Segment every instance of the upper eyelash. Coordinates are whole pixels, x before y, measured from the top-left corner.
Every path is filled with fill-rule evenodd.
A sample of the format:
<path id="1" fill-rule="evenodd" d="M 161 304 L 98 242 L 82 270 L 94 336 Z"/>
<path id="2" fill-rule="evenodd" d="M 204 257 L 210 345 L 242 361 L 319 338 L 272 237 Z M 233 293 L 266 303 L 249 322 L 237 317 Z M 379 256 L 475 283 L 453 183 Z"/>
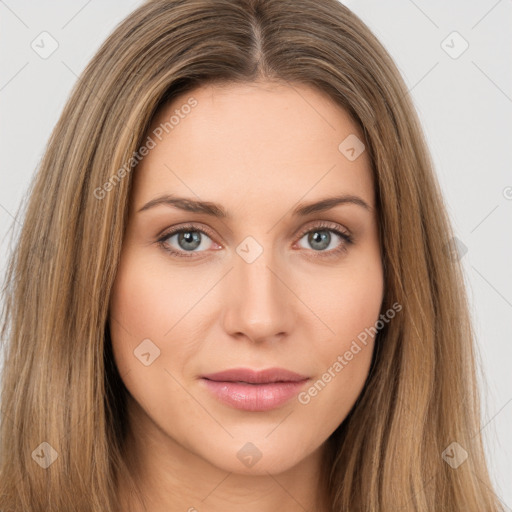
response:
<path id="1" fill-rule="evenodd" d="M 325 230 L 333 232 L 342 238 L 345 242 L 336 248 L 329 251 L 312 251 L 315 253 L 313 257 L 327 257 L 335 255 L 343 251 L 347 252 L 347 245 L 353 244 L 353 238 L 350 234 L 333 227 L 328 223 L 324 221 L 320 221 L 317 225 L 311 226 L 301 231 L 298 236 L 298 241 L 306 234 L 312 231 L 319 230 Z M 180 257 L 192 257 L 193 251 L 188 254 L 183 251 L 176 251 L 173 249 L 169 249 L 165 244 L 166 240 L 175 234 L 182 232 L 193 231 L 202 233 L 211 238 L 213 238 L 211 234 L 206 230 L 192 224 L 188 224 L 167 232 L 165 233 L 157 239 L 158 244 L 166 251 Z"/>

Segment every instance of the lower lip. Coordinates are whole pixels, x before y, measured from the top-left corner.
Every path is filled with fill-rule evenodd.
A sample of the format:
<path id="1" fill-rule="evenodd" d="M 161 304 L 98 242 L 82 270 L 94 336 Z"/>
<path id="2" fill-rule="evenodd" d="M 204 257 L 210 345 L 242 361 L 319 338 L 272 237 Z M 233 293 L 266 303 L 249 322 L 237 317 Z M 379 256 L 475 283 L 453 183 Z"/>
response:
<path id="1" fill-rule="evenodd" d="M 277 408 L 287 402 L 293 397 L 298 394 L 300 390 L 309 379 L 296 382 L 280 382 L 264 384 L 252 384 L 237 382 L 221 382 L 204 379 L 202 379 L 210 391 L 221 401 L 235 408 L 248 411 L 267 411 Z"/>

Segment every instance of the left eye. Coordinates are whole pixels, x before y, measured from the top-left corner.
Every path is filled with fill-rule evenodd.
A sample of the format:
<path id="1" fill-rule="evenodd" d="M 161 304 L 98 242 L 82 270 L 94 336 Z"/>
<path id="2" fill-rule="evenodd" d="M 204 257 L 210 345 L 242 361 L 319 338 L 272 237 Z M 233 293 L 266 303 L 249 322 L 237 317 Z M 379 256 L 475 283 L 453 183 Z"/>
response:
<path id="1" fill-rule="evenodd" d="M 337 248 L 336 242 L 336 238 L 342 239 L 342 244 L 348 241 L 348 235 L 345 234 L 337 230 L 330 228 L 315 228 L 305 233 L 300 240 L 306 239 L 311 248 L 316 251 L 323 251 L 327 252 Z M 332 234 L 333 232 L 335 235 L 333 238 Z"/>

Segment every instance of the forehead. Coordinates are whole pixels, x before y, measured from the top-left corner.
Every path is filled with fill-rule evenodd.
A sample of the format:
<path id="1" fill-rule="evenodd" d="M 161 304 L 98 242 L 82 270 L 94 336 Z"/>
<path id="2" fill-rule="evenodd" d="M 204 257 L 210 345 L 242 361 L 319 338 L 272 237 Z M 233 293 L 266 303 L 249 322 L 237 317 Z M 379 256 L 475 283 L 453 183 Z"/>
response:
<path id="1" fill-rule="evenodd" d="M 163 192 L 183 194 L 222 203 L 249 207 L 252 201 L 259 208 L 282 202 L 293 204 L 303 198 L 307 200 L 333 193 L 358 194 L 373 205 L 373 183 L 368 155 L 364 150 L 356 159 L 347 158 L 345 146 L 360 142 L 359 151 L 364 140 L 360 127 L 344 109 L 335 103 L 324 93 L 309 86 L 298 84 L 291 85 L 262 83 L 250 84 L 208 85 L 178 96 L 159 110 L 147 134 L 155 144 L 139 164 L 135 172 L 134 194 L 136 206 Z"/>

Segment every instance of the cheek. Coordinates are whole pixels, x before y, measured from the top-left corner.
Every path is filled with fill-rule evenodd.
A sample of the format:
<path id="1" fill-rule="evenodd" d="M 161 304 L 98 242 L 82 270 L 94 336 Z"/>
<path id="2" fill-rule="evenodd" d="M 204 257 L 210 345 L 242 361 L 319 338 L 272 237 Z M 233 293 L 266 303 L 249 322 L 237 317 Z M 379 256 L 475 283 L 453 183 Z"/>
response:
<path id="1" fill-rule="evenodd" d="M 112 291 L 109 311 L 112 348 L 116 365 L 126 387 L 139 403 L 151 407 L 152 400 L 162 395 L 164 389 L 167 396 L 173 396 L 174 403 L 184 411 L 191 407 L 190 401 L 173 376 L 181 380 L 182 375 L 193 370 L 193 362 L 200 350 L 203 337 L 194 335 L 199 324 L 197 314 L 205 303 L 197 304 L 204 292 L 198 293 L 198 289 L 206 291 L 215 284 L 216 275 L 199 278 L 195 272 L 185 272 L 182 267 L 169 265 L 164 256 L 155 253 L 150 257 L 129 245 L 121 257 Z"/>
<path id="2" fill-rule="evenodd" d="M 119 344 L 118 351 L 127 351 L 130 346 L 132 351 L 143 340 L 148 338 L 156 341 L 160 344 L 171 336 L 174 327 L 198 299 L 196 290 L 186 273 L 177 271 L 173 272 L 171 267 L 165 264 L 158 258 L 148 258 L 138 257 L 136 251 L 127 251 L 120 262 L 111 296 L 110 311 L 111 320 L 110 324 L 114 346 Z M 118 342 L 113 340 L 123 340 L 123 346 Z M 114 337 L 114 332 L 119 335 Z"/>
<path id="3" fill-rule="evenodd" d="M 376 325 L 381 308 L 384 292 L 383 272 L 378 255 L 376 252 L 373 258 L 362 258 L 358 263 L 349 267 L 341 266 L 339 270 L 315 276 L 315 281 L 310 280 L 301 292 L 304 299 L 329 328 L 329 342 L 321 342 L 321 346 L 332 356 L 334 350 L 348 350 L 351 340 L 358 338 L 363 341 L 367 337 L 370 342 L 372 337 L 368 334 L 368 329 Z"/>
<path id="4" fill-rule="evenodd" d="M 314 310 L 331 330 L 329 337 L 310 337 L 316 341 L 312 353 L 319 371 L 315 381 L 299 398 L 299 402 L 311 409 L 311 414 L 329 417 L 324 409 L 335 411 L 330 420 L 330 428 L 335 428 L 347 415 L 360 393 L 366 380 L 371 363 L 384 289 L 382 269 L 376 257 L 370 263 L 352 267 L 350 272 L 343 270 L 336 275 L 316 282 L 315 286 L 309 288 L 309 304 L 315 304 Z M 326 293 L 320 295 L 321 286 Z"/>
<path id="5" fill-rule="evenodd" d="M 357 338 L 364 341 L 370 327 L 374 327 L 378 319 L 381 308 L 383 296 L 383 286 L 381 274 L 377 271 L 367 271 L 358 276 L 354 274 L 340 284 L 342 291 L 338 294 L 337 307 L 331 313 L 333 319 L 334 329 L 339 335 L 340 348 L 344 348 L 347 341 Z"/>
<path id="6" fill-rule="evenodd" d="M 172 344 L 173 339 L 182 341 L 179 333 L 183 326 L 179 322 L 189 309 L 193 300 L 197 301 L 197 292 L 191 284 L 184 279 L 184 273 L 173 272 L 161 260 L 138 256 L 138 252 L 128 249 L 123 253 L 117 272 L 111 295 L 109 314 L 109 321 L 114 359 L 122 380 L 131 395 L 150 417 L 161 415 L 165 400 L 172 396 L 172 408 L 192 417 L 198 412 L 194 410 L 194 404 L 173 377 L 190 359 L 194 352 L 192 344 L 176 342 Z M 166 408 L 170 407 L 169 403 L 165 403 Z"/>
<path id="7" fill-rule="evenodd" d="M 148 262 L 137 258 L 136 254 L 126 251 L 123 255 L 119 265 L 111 295 L 109 314 L 110 318 L 110 329 L 114 355 L 121 375 L 133 369 L 136 361 L 134 351 L 144 342 L 148 347 L 152 358 L 162 349 L 161 342 L 164 334 L 172 328 L 176 298 L 174 290 L 168 287 L 162 278 L 157 266 L 148 266 Z M 151 340 L 155 347 L 148 343 L 143 340 Z"/>

